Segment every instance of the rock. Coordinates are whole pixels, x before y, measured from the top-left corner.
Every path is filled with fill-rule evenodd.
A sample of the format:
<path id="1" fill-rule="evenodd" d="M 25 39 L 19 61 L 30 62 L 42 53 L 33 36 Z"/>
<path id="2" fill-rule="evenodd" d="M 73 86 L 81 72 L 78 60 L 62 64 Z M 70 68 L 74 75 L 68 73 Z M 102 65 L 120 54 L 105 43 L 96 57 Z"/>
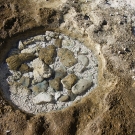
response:
<path id="1" fill-rule="evenodd" d="M 55 60 L 56 54 L 56 52 L 57 54 L 56 49 L 54 45 L 51 45 L 47 46 L 47 47 L 40 50 L 39 55 L 39 57 L 42 61 L 43 59 L 45 63 L 49 65 L 52 64 L 53 64 L 54 60 Z"/>
<path id="2" fill-rule="evenodd" d="M 85 67 L 85 66 L 80 63 L 77 63 L 74 67 L 74 72 L 79 72 L 80 73 L 84 71 Z"/>
<path id="3" fill-rule="evenodd" d="M 48 82 L 47 81 L 43 81 L 43 82 L 37 84 L 33 86 L 32 87 L 32 91 L 36 94 L 40 93 L 41 92 L 45 92 L 47 90 L 48 86 Z"/>
<path id="4" fill-rule="evenodd" d="M 74 55 L 74 53 L 66 48 L 60 48 L 58 51 L 58 55 L 62 64 L 67 67 L 70 67 L 77 63 L 77 61 Z"/>
<path id="5" fill-rule="evenodd" d="M 18 46 L 19 50 L 23 50 L 24 49 L 24 45 L 21 40 L 20 42 L 19 40 L 19 45 Z"/>
<path id="6" fill-rule="evenodd" d="M 24 73 L 23 75 L 24 77 L 33 78 L 34 76 L 33 77 L 33 72 L 27 72 L 29 73 Z"/>
<path id="7" fill-rule="evenodd" d="M 30 78 L 22 76 L 20 80 L 19 81 L 20 84 L 22 84 L 22 86 L 27 87 L 31 86 L 30 85 L 30 81 L 31 83 Z"/>
<path id="8" fill-rule="evenodd" d="M 60 97 L 59 100 L 59 101 L 63 102 L 67 102 L 69 100 L 69 96 L 68 95 L 64 95 Z"/>
<path id="9" fill-rule="evenodd" d="M 33 38 L 28 38 L 30 39 L 25 40 L 22 42 L 24 46 L 24 47 L 28 45 L 31 45 L 35 43 Z"/>
<path id="10" fill-rule="evenodd" d="M 67 74 L 65 67 L 61 67 L 63 66 L 60 67 L 55 70 L 55 78 L 60 77 L 58 78 L 63 79 Z"/>
<path id="11" fill-rule="evenodd" d="M 39 51 L 41 48 L 40 46 L 35 46 L 37 47 L 23 49 L 21 52 L 22 53 L 32 53 L 33 54 Z"/>
<path id="12" fill-rule="evenodd" d="M 61 93 L 59 92 L 55 92 L 55 100 L 57 101 L 61 95 Z"/>
<path id="13" fill-rule="evenodd" d="M 91 80 L 81 79 L 72 87 L 72 92 L 77 95 L 80 94 L 81 94 L 86 91 L 86 90 L 92 86 L 92 81 Z"/>
<path id="14" fill-rule="evenodd" d="M 60 78 L 54 78 L 54 79 L 49 81 L 50 88 L 51 86 L 54 90 L 59 91 L 61 87 L 61 85 Z"/>
<path id="15" fill-rule="evenodd" d="M 41 82 L 44 78 L 48 78 L 51 77 L 52 73 L 52 71 L 50 67 L 46 64 L 42 62 L 39 58 L 36 59 L 32 61 L 34 62 L 31 63 L 34 70 L 33 71 L 34 78 L 35 82 Z"/>
<path id="16" fill-rule="evenodd" d="M 27 64 L 22 64 L 20 68 L 19 69 L 20 72 L 25 73 L 32 71 L 32 67 L 31 69 Z"/>
<path id="17" fill-rule="evenodd" d="M 62 40 L 60 39 L 56 39 L 55 41 L 55 45 L 57 48 L 61 48 L 62 46 Z"/>
<path id="18" fill-rule="evenodd" d="M 36 35 L 38 36 L 34 36 L 33 38 L 35 42 L 44 42 L 45 40 L 45 36 L 43 35 Z"/>
<path id="19" fill-rule="evenodd" d="M 18 55 L 13 55 L 15 56 L 10 56 L 10 57 L 6 59 L 6 61 L 8 65 L 11 70 L 17 70 L 22 63 L 22 60 L 20 60 Z"/>
<path id="20" fill-rule="evenodd" d="M 47 36 L 54 38 L 55 37 L 55 33 L 51 31 L 46 31 L 45 35 L 46 33 L 46 37 Z"/>
<path id="21" fill-rule="evenodd" d="M 78 62 L 82 64 L 83 66 L 87 66 L 89 64 L 89 60 L 87 56 L 83 55 L 79 55 L 78 58 Z"/>
<path id="22" fill-rule="evenodd" d="M 51 40 L 51 37 L 50 36 L 46 36 L 46 40 L 49 41 Z"/>
<path id="23" fill-rule="evenodd" d="M 37 96 L 36 95 L 33 99 L 33 103 L 36 104 L 41 104 L 49 102 L 52 102 L 53 100 L 53 99 L 52 95 L 48 94 L 44 92 L 39 93 Z"/>
<path id="24" fill-rule="evenodd" d="M 35 57 L 35 55 L 31 53 L 22 53 L 20 54 L 19 55 L 19 59 L 23 62 L 25 62 L 33 60 Z"/>
<path id="25" fill-rule="evenodd" d="M 64 87 L 69 90 L 73 87 L 72 86 L 76 83 L 78 78 L 77 77 L 75 74 L 70 74 L 67 76 L 63 79 L 62 79 L 61 83 L 62 81 L 63 87 Z"/>

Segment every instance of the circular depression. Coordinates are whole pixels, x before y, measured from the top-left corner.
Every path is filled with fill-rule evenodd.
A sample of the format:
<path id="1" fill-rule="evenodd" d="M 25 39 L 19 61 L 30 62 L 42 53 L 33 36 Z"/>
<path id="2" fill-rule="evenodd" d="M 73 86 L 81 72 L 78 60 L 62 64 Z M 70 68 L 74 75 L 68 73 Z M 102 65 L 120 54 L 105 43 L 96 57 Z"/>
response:
<path id="1" fill-rule="evenodd" d="M 34 36 L 26 39 L 21 40 L 9 51 L 5 61 L 0 66 L 0 77 L 2 92 L 5 98 L 10 101 L 16 106 L 22 110 L 27 111 L 25 112 L 36 114 L 36 113 L 47 112 L 54 110 L 60 110 L 71 105 L 74 102 L 79 100 L 88 94 L 93 89 L 97 86 L 98 66 L 98 62 L 91 50 L 90 50 L 81 42 L 79 40 L 73 39 L 63 34 L 50 31 L 46 31 L 45 34 Z"/>

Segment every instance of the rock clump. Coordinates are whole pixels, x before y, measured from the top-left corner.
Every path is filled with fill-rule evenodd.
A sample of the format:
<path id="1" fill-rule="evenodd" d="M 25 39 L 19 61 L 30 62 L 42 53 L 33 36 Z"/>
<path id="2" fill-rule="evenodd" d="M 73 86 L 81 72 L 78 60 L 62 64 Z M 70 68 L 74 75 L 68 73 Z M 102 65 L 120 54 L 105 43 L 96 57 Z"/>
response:
<path id="1" fill-rule="evenodd" d="M 49 81 L 50 88 L 51 86 L 54 90 L 59 91 L 61 87 L 61 83 L 60 78 L 56 77 L 58 78 L 54 78 L 54 79 Z"/>
<path id="2" fill-rule="evenodd" d="M 46 81 L 42 81 L 44 82 L 38 83 L 37 84 L 32 86 L 32 91 L 36 94 L 37 94 L 41 92 L 45 92 L 47 90 L 48 86 L 48 82 Z"/>
<path id="3" fill-rule="evenodd" d="M 32 66 L 34 70 L 33 71 L 34 78 L 35 82 L 39 82 L 43 81 L 44 78 L 48 78 L 52 76 L 52 69 L 46 64 L 38 58 L 32 61 Z"/>
<path id="4" fill-rule="evenodd" d="M 71 74 L 67 75 L 64 79 L 62 79 L 63 88 L 64 87 L 69 90 L 73 87 L 72 86 L 76 83 L 78 78 L 77 77 L 75 74 Z"/>
<path id="5" fill-rule="evenodd" d="M 87 90 L 88 88 L 92 86 L 92 81 L 91 80 L 81 79 L 72 87 L 72 92 L 77 95 L 80 94 L 81 94 Z"/>
<path id="6" fill-rule="evenodd" d="M 53 64 L 54 61 L 56 56 L 56 47 L 54 45 L 51 45 L 47 46 L 47 47 L 40 50 L 39 54 L 39 58 L 45 62 L 45 63 L 49 65 L 52 64 Z"/>
<path id="7" fill-rule="evenodd" d="M 58 51 L 58 57 L 59 57 L 62 64 L 67 67 L 70 67 L 77 63 L 77 59 L 75 57 L 73 52 L 66 48 L 60 48 Z"/>
<path id="8" fill-rule="evenodd" d="M 36 96 L 33 98 L 33 102 L 36 104 L 40 104 L 50 102 L 54 101 L 53 100 L 53 96 L 47 93 L 43 92 L 40 93 Z"/>
<path id="9" fill-rule="evenodd" d="M 67 102 L 69 100 L 69 96 L 68 95 L 64 95 L 60 97 L 59 100 L 59 101 L 63 102 Z"/>

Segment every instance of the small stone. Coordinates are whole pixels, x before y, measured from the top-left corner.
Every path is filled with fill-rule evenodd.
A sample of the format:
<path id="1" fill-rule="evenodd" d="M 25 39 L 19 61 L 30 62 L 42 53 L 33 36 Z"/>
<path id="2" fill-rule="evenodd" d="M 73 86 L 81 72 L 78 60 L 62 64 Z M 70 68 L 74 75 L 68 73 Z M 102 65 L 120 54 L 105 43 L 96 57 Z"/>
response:
<path id="1" fill-rule="evenodd" d="M 29 73 L 24 73 L 23 75 L 24 77 L 33 78 L 34 76 L 33 77 L 33 72 L 27 72 Z"/>
<path id="2" fill-rule="evenodd" d="M 20 60 L 18 55 L 13 55 L 15 56 L 10 56 L 10 57 L 6 59 L 6 61 L 8 65 L 11 70 L 17 70 L 22 63 L 22 61 Z"/>
<path id="3" fill-rule="evenodd" d="M 32 61 L 34 62 L 31 63 L 34 70 L 33 71 L 34 78 L 35 82 L 39 82 L 43 81 L 44 78 L 48 78 L 52 76 L 52 71 L 50 67 L 46 64 L 42 62 L 39 58 L 36 59 Z"/>
<path id="4" fill-rule="evenodd" d="M 57 54 L 56 49 L 54 45 L 51 45 L 47 46 L 47 47 L 40 50 L 39 54 L 39 58 L 45 62 L 45 63 L 49 65 L 52 64 L 53 64 L 54 60 L 55 60 L 56 54 L 56 52 Z"/>
<path id="5" fill-rule="evenodd" d="M 23 41 L 19 41 L 19 45 L 18 46 L 19 50 L 23 50 L 24 48 L 24 46 L 22 42 Z"/>
<path id="6" fill-rule="evenodd" d="M 52 95 L 48 94 L 44 92 L 39 93 L 37 96 L 36 95 L 33 99 L 33 103 L 36 104 L 43 104 L 48 102 L 52 102 L 53 100 L 53 99 Z"/>
<path id="7" fill-rule="evenodd" d="M 22 53 L 20 54 L 19 55 L 19 59 L 23 62 L 25 62 L 33 60 L 35 57 L 35 55 L 31 53 Z"/>
<path id="8" fill-rule="evenodd" d="M 20 72 L 25 73 L 32 71 L 32 69 L 26 64 L 22 64 L 20 68 L 19 69 Z"/>
<path id="9" fill-rule="evenodd" d="M 30 85 L 30 78 L 22 76 L 20 80 L 19 79 L 19 83 L 20 83 L 25 87 L 29 87 Z"/>
<path id="10" fill-rule="evenodd" d="M 82 64 L 83 66 L 87 66 L 89 64 L 89 60 L 87 56 L 83 55 L 79 55 L 78 58 L 78 62 Z"/>
<path id="11" fill-rule="evenodd" d="M 61 95 L 61 93 L 59 92 L 55 92 L 55 100 L 57 101 Z"/>
<path id="12" fill-rule="evenodd" d="M 32 91 L 37 94 L 41 92 L 45 92 L 47 90 L 48 86 L 48 82 L 47 81 L 43 81 L 43 82 L 37 84 L 33 86 L 32 87 Z"/>
<path id="13" fill-rule="evenodd" d="M 57 48 L 61 48 L 62 46 L 62 40 L 60 39 L 56 39 L 55 41 L 55 45 Z"/>
<path id="14" fill-rule="evenodd" d="M 35 42 L 44 42 L 45 40 L 45 36 L 43 35 L 36 35 L 38 36 L 34 36 L 34 38 L 33 38 Z"/>
<path id="15" fill-rule="evenodd" d="M 77 63 L 74 67 L 74 72 L 82 73 L 83 72 L 85 68 L 84 65 L 80 64 L 82 63 Z"/>
<path id="16" fill-rule="evenodd" d="M 63 79 L 61 80 L 63 81 L 61 81 L 63 85 L 66 89 L 70 90 L 75 83 L 76 83 L 78 78 L 77 77 L 75 74 L 70 74 Z"/>
<path id="17" fill-rule="evenodd" d="M 61 87 L 61 85 L 60 78 L 54 78 L 54 79 L 49 81 L 50 88 L 51 86 L 54 90 L 59 91 Z"/>
<path id="18" fill-rule="evenodd" d="M 50 36 L 46 36 L 46 40 L 49 41 L 51 40 L 51 37 Z"/>
<path id="19" fill-rule="evenodd" d="M 77 63 L 77 59 L 75 57 L 73 52 L 66 48 L 60 48 L 58 51 L 58 57 L 59 57 L 62 64 L 67 67 L 70 67 Z"/>
<path id="20" fill-rule="evenodd" d="M 31 39 L 28 39 L 22 42 L 24 46 L 24 47 L 28 45 L 31 45 L 35 43 L 33 38 L 29 38 Z"/>
<path id="21" fill-rule="evenodd" d="M 59 100 L 59 101 L 63 102 L 67 102 L 69 100 L 69 96 L 68 95 L 64 95 L 60 97 Z"/>
<path id="22" fill-rule="evenodd" d="M 65 67 L 62 66 L 60 67 L 55 70 L 55 78 L 60 77 L 58 78 L 63 79 L 67 74 Z"/>
<path id="23" fill-rule="evenodd" d="M 91 80 L 81 79 L 72 87 L 72 92 L 77 95 L 80 94 L 81 94 L 86 91 L 86 90 L 92 86 L 92 81 Z"/>

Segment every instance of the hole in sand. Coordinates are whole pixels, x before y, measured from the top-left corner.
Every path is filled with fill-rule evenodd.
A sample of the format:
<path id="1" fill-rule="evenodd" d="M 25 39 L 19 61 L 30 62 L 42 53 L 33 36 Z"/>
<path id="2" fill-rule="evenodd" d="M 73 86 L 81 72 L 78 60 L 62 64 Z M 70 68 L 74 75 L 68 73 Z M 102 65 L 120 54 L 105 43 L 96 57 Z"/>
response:
<path id="1" fill-rule="evenodd" d="M 20 40 L 16 46 L 10 50 L 6 59 L 6 62 L 0 65 L 0 75 L 1 86 L 3 90 L 4 96 L 19 108 L 29 113 L 33 113 L 34 114 L 42 112 L 48 112 L 54 110 L 59 110 L 71 105 L 75 101 L 79 100 L 83 97 L 87 95 L 91 90 L 97 86 L 98 63 L 91 50 L 87 48 L 79 41 L 71 38 L 63 34 L 59 34 L 55 32 L 50 31 L 46 31 L 45 35 L 39 35 L 29 38 L 25 40 Z"/>

